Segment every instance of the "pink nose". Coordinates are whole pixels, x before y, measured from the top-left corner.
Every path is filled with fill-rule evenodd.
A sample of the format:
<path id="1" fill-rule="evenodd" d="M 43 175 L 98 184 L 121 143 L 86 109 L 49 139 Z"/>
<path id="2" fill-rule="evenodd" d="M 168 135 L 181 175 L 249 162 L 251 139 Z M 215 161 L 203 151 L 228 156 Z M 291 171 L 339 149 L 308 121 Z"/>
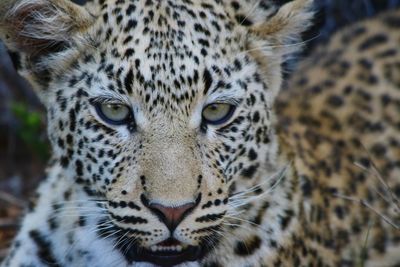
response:
<path id="1" fill-rule="evenodd" d="M 143 193 L 140 197 L 143 204 L 145 206 L 152 211 L 154 215 L 158 217 L 160 221 L 164 223 L 172 233 L 185 217 L 192 212 L 201 201 L 201 194 L 199 194 L 194 202 L 189 202 L 185 204 L 179 206 L 173 207 L 151 202 Z"/>
<path id="2" fill-rule="evenodd" d="M 160 204 L 151 204 L 147 207 L 154 212 L 153 213 L 168 227 L 168 228 L 172 233 L 179 224 L 185 217 L 187 215 L 194 209 L 195 205 L 195 203 L 189 203 L 176 207 L 170 207 L 164 206 Z"/>

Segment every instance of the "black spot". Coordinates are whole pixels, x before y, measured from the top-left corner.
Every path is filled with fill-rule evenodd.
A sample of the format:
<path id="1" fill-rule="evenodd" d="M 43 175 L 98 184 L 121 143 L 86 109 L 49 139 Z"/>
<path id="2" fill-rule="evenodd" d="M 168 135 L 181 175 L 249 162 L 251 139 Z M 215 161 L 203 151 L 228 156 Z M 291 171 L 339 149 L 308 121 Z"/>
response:
<path id="1" fill-rule="evenodd" d="M 241 171 L 241 175 L 246 178 L 252 178 L 256 171 L 257 171 L 258 167 L 257 165 L 252 165 L 247 168 L 246 168 Z"/>
<path id="2" fill-rule="evenodd" d="M 372 146 L 371 151 L 375 156 L 379 157 L 383 157 L 386 153 L 387 149 L 386 148 L 383 144 L 377 143 Z"/>
<path id="3" fill-rule="evenodd" d="M 253 24 L 251 20 L 250 20 L 246 17 L 243 15 L 238 14 L 238 15 L 235 16 L 236 21 L 241 25 L 246 26 L 251 26 Z"/>
<path id="4" fill-rule="evenodd" d="M 222 265 L 217 262 L 213 261 L 214 262 L 205 263 L 204 267 L 224 267 Z"/>
<path id="5" fill-rule="evenodd" d="M 29 232 L 29 237 L 33 240 L 37 247 L 37 254 L 42 263 L 49 266 L 56 267 L 61 266 L 57 261 L 51 251 L 52 251 L 52 247 L 51 243 L 47 240 L 45 238 L 40 232 L 36 230 L 33 230 Z"/>
<path id="6" fill-rule="evenodd" d="M 343 43 L 347 45 L 353 40 L 358 37 L 367 32 L 366 28 L 365 28 L 362 26 L 354 29 L 352 29 L 343 36 L 342 41 Z"/>
<path id="7" fill-rule="evenodd" d="M 141 209 L 139 206 L 132 202 L 128 202 L 128 207 L 132 209 L 134 209 L 140 211 Z"/>
<path id="8" fill-rule="evenodd" d="M 343 106 L 344 102 L 343 98 L 340 96 L 336 95 L 332 95 L 328 97 L 327 102 L 330 106 L 335 107 L 339 107 Z"/>
<path id="9" fill-rule="evenodd" d="M 365 58 L 362 58 L 358 61 L 359 65 L 368 70 L 372 69 L 373 65 L 373 63 L 369 60 Z"/>
<path id="10" fill-rule="evenodd" d="M 67 144 L 72 145 L 73 143 L 73 138 L 71 134 L 67 134 L 66 139 Z"/>
<path id="11" fill-rule="evenodd" d="M 135 52 L 136 51 L 132 48 L 128 48 L 125 52 L 123 57 L 125 58 L 129 58 L 133 56 Z"/>
<path id="12" fill-rule="evenodd" d="M 306 197 L 310 197 L 312 195 L 313 187 L 312 183 L 308 176 L 303 175 L 302 177 L 301 175 L 301 188 L 304 196 Z"/>
<path id="13" fill-rule="evenodd" d="M 388 37 L 384 34 L 377 34 L 370 37 L 368 37 L 365 41 L 360 44 L 358 48 L 360 51 L 364 51 L 385 43 L 388 41 Z"/>
<path id="14" fill-rule="evenodd" d="M 124 80 L 125 89 L 126 89 L 128 93 L 132 93 L 132 87 L 133 77 L 134 79 L 133 71 L 129 71 Z"/>
<path id="15" fill-rule="evenodd" d="M 201 223 L 210 222 L 214 222 L 221 219 L 225 214 L 227 212 L 222 212 L 224 213 L 214 214 L 208 214 L 195 219 L 195 221 Z"/>
<path id="16" fill-rule="evenodd" d="M 398 197 L 400 197 L 400 184 L 398 184 L 394 186 L 393 190 L 394 194 Z"/>
<path id="17" fill-rule="evenodd" d="M 69 161 L 68 157 L 63 156 L 62 158 L 61 156 L 60 162 L 63 168 L 64 166 L 64 168 L 67 167 L 69 165 Z"/>
<path id="18" fill-rule="evenodd" d="M 260 248 L 262 242 L 260 238 L 258 236 L 254 236 L 245 241 L 237 241 L 235 245 L 234 251 L 237 255 L 242 256 L 248 256 L 254 254 L 256 250 Z"/>
<path id="19" fill-rule="evenodd" d="M 233 9 L 238 10 L 239 10 L 240 6 L 240 5 L 237 1 L 233 1 L 232 3 L 231 1 L 231 5 Z"/>
<path id="20" fill-rule="evenodd" d="M 114 219 L 122 223 L 127 224 L 134 224 L 132 225 L 140 224 L 144 224 L 148 223 L 147 219 L 141 217 L 133 216 L 119 216 L 114 214 L 110 212 L 110 216 Z"/>
<path id="21" fill-rule="evenodd" d="M 368 168 L 370 167 L 371 163 L 371 161 L 367 158 L 363 157 L 359 159 L 359 162 L 363 167 Z"/>
<path id="22" fill-rule="evenodd" d="M 86 225 L 86 220 L 84 216 L 79 216 L 78 224 L 81 228 L 82 227 Z"/>
<path id="23" fill-rule="evenodd" d="M 203 46 L 208 47 L 210 46 L 209 41 L 205 39 L 198 39 L 198 43 Z"/>
<path id="24" fill-rule="evenodd" d="M 248 156 L 251 161 L 255 160 L 256 158 L 257 160 L 257 154 L 252 147 L 249 151 Z"/>
<path id="25" fill-rule="evenodd" d="M 337 217 L 342 220 L 343 219 L 345 215 L 345 211 L 343 207 L 341 206 L 336 206 L 334 209 L 334 211 Z"/>
<path id="26" fill-rule="evenodd" d="M 58 222 L 57 222 L 55 217 L 53 216 L 52 216 L 47 220 L 50 230 L 54 230 L 58 228 L 59 226 Z"/>
<path id="27" fill-rule="evenodd" d="M 396 16 L 389 16 L 385 17 L 384 21 L 386 25 L 397 30 L 400 28 L 400 17 Z"/>
<path id="28" fill-rule="evenodd" d="M 279 216 L 280 218 L 281 229 L 284 230 L 286 229 L 293 217 L 294 213 L 292 210 L 286 210 L 285 213 L 285 215 L 281 217 L 282 216 Z"/>
<path id="29" fill-rule="evenodd" d="M 256 111 L 253 115 L 253 122 L 257 123 L 258 121 L 259 123 L 260 116 L 258 111 Z"/>
<path id="30" fill-rule="evenodd" d="M 211 207 L 213 205 L 212 201 L 208 201 L 206 204 L 202 205 L 202 209 L 205 209 Z"/>
<path id="31" fill-rule="evenodd" d="M 203 78 L 205 85 L 204 93 L 202 94 L 206 95 L 211 86 L 211 85 L 213 81 L 213 80 L 210 73 L 206 68 L 203 74 Z"/>
<path id="32" fill-rule="evenodd" d="M 388 49 L 382 52 L 380 52 L 377 54 L 376 55 L 377 58 L 384 58 L 393 57 L 397 55 L 397 50 L 395 49 Z"/>
<path id="33" fill-rule="evenodd" d="M 235 69 L 236 71 L 240 71 L 242 69 L 242 65 L 240 61 L 237 59 L 235 59 L 234 62 Z"/>
<path id="34" fill-rule="evenodd" d="M 124 27 L 124 32 L 126 33 L 135 28 L 137 24 L 137 21 L 133 19 L 130 19 L 127 24 L 125 28 Z"/>
<path id="35" fill-rule="evenodd" d="M 83 165 L 81 161 L 80 160 L 76 160 L 75 162 L 76 172 L 78 176 L 82 176 L 83 174 Z"/>
<path id="36" fill-rule="evenodd" d="M 130 14 L 132 13 L 136 10 L 136 6 L 132 4 L 130 4 L 126 10 L 126 15 L 128 16 L 132 15 Z"/>
<path id="37" fill-rule="evenodd" d="M 76 128 L 76 115 L 74 110 L 72 108 L 69 112 L 69 128 L 71 132 L 74 132 Z"/>

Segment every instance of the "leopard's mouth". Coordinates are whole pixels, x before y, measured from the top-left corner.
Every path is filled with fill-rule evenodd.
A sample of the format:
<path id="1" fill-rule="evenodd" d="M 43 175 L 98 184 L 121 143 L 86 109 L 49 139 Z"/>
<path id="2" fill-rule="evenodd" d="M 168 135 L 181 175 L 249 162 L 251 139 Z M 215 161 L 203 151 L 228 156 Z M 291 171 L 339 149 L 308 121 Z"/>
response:
<path id="1" fill-rule="evenodd" d="M 133 260 L 140 262 L 147 262 L 152 263 L 156 265 L 163 266 L 174 266 L 186 262 L 195 261 L 201 259 L 204 254 L 203 249 L 199 246 L 192 246 L 184 245 L 178 241 L 174 239 L 169 239 L 156 245 L 151 246 L 150 249 L 142 248 L 139 247 L 134 250 L 136 251 L 131 251 Z"/>
<path id="2" fill-rule="evenodd" d="M 139 262 L 145 262 L 164 267 L 172 267 L 186 262 L 201 261 L 211 250 L 217 246 L 219 240 L 216 235 L 209 236 L 201 238 L 198 246 L 187 245 L 173 238 L 169 238 L 159 243 L 149 247 L 145 247 L 141 246 L 137 239 L 126 233 L 133 232 L 130 230 L 121 228 L 111 223 L 109 226 L 104 227 L 105 221 L 100 221 L 99 224 L 103 225 L 99 230 L 99 236 L 106 237 L 114 236 L 115 246 L 124 256 L 128 263 Z"/>
<path id="3" fill-rule="evenodd" d="M 170 266 L 174 266 L 185 262 L 196 261 L 201 259 L 207 252 L 202 246 L 193 246 L 185 245 L 178 241 L 171 238 L 167 240 L 152 246 L 150 248 L 146 248 L 139 246 L 133 246 L 127 250 L 121 249 L 124 253 L 125 257 L 131 262 L 146 262 L 165 267 Z"/>

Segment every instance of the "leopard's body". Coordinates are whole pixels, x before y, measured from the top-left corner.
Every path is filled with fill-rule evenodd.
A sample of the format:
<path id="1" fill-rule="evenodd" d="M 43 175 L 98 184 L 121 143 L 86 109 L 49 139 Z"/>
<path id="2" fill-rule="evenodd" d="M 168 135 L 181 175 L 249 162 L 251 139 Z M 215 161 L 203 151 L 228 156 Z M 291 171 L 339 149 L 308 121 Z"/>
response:
<path id="1" fill-rule="evenodd" d="M 279 119 L 280 136 L 287 142 L 294 155 L 294 164 L 302 191 L 303 207 L 307 218 L 304 222 L 307 239 L 312 240 L 334 258 L 338 254 L 343 260 L 342 266 L 359 266 L 363 252 L 366 256 L 366 266 L 395 266 L 399 263 L 400 239 L 399 224 L 400 216 L 398 199 L 400 192 L 400 139 L 399 134 L 400 120 L 400 52 L 398 48 L 400 40 L 400 10 L 386 13 L 368 21 L 364 21 L 342 31 L 331 39 L 328 44 L 321 47 L 301 65 L 288 86 L 289 90 L 283 90 L 277 102 L 277 112 Z"/>
<path id="2" fill-rule="evenodd" d="M 395 197 L 399 196 L 400 140 L 399 133 L 400 77 L 400 12 L 394 12 L 374 21 L 364 22 L 338 35 L 304 64 L 278 99 L 275 112 L 273 106 L 282 82 L 281 63 L 298 48 L 298 35 L 306 29 L 312 16 L 311 0 L 296 0 L 278 9 L 274 1 L 118 0 L 96 0 L 83 8 L 62 0 L 5 0 L 0 5 L 0 34 L 10 49 L 19 53 L 18 69 L 34 86 L 48 110 L 49 135 L 54 150 L 47 177 L 38 190 L 37 198 L 23 221 L 21 229 L 3 266 L 306 266 L 393 266 L 400 263 L 400 231 L 393 225 L 400 217 Z M 97 107 L 107 104 L 130 109 L 129 118 L 120 124 L 111 123 Z M 226 119 L 211 123 L 205 119 L 205 108 L 214 102 L 232 107 Z M 157 246 L 173 250 L 170 258 L 159 252 Z M 190 206 L 176 223 L 179 208 Z M 171 212 L 174 224 L 166 219 L 166 210 Z M 381 179 L 390 187 L 392 194 L 388 193 Z M 175 251 L 182 248 L 184 257 Z"/>

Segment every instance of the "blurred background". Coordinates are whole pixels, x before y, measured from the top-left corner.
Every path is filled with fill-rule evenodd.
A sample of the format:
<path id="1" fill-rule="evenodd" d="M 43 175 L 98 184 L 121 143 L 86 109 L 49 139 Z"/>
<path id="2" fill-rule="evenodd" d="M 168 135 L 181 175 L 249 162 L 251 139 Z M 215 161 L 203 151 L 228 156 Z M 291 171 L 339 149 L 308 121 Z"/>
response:
<path id="1" fill-rule="evenodd" d="M 11 239 L 18 227 L 19 218 L 35 188 L 43 177 L 46 163 L 49 156 L 49 147 L 46 135 L 46 120 L 43 108 L 28 84 L 18 76 L 13 67 L 12 62 L 4 46 L 0 42 L 0 262 L 5 253 Z M 374 15 L 385 10 L 400 7 L 400 0 L 315 0 L 318 12 L 315 18 L 315 26 L 305 34 L 304 39 L 308 40 L 305 55 L 311 51 L 319 43 L 324 42 L 338 29 L 354 22 Z M 290 0 L 264 0 L 273 1 L 282 4 Z M 83 4 L 85 0 L 75 0 L 79 4 Z"/>

